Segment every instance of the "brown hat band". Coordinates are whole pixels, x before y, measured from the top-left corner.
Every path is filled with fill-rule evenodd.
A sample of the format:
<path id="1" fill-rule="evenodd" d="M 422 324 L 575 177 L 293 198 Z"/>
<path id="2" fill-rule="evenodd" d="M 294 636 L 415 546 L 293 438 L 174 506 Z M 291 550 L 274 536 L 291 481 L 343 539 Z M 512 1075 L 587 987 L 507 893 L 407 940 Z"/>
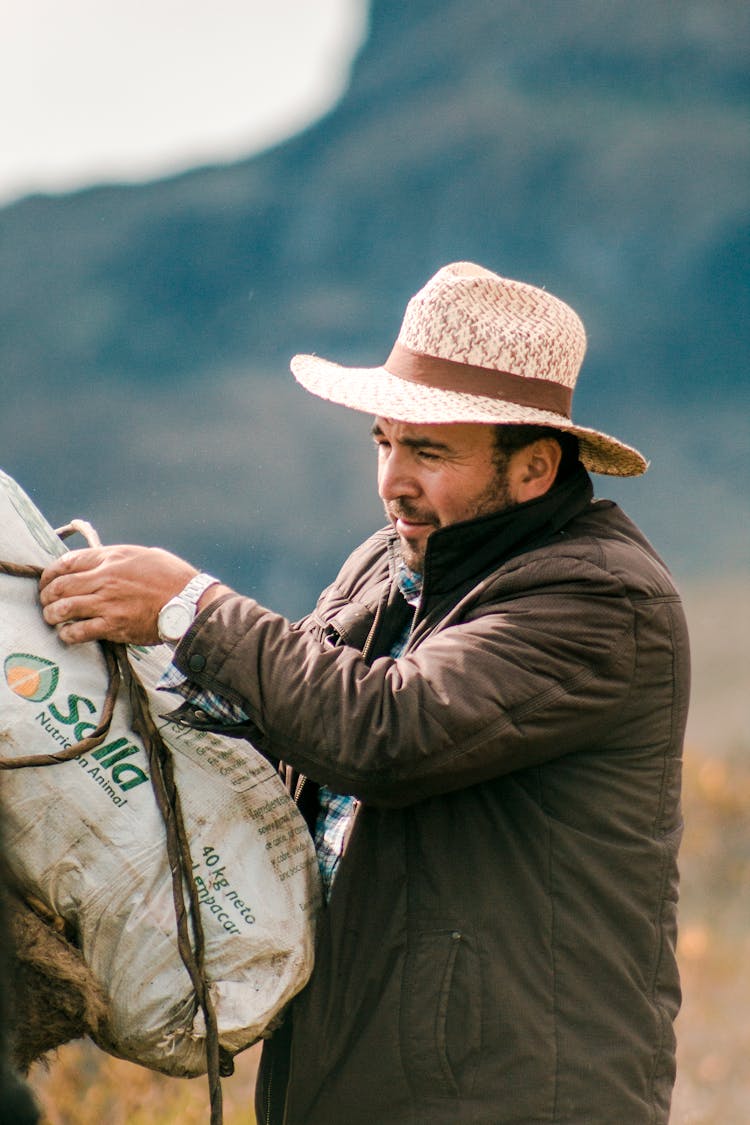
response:
<path id="1" fill-rule="evenodd" d="M 494 369 L 471 365 L 413 352 L 397 341 L 384 366 L 387 371 L 404 380 L 445 390 L 476 395 L 561 414 L 569 419 L 572 401 L 572 389 L 554 381 L 522 376 Z"/>

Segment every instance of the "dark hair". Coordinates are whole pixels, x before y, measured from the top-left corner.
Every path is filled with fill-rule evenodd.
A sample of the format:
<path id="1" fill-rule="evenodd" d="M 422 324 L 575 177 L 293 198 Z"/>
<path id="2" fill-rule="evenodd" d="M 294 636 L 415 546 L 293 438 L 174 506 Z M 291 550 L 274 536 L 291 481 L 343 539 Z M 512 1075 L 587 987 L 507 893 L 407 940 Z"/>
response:
<path id="1" fill-rule="evenodd" d="M 556 478 L 556 483 L 568 476 L 579 461 L 579 442 L 576 436 L 568 432 L 550 426 L 529 424 L 510 424 L 500 423 L 495 425 L 495 443 L 499 462 L 503 462 L 515 452 L 542 438 L 552 438 L 560 445 L 562 455 Z"/>

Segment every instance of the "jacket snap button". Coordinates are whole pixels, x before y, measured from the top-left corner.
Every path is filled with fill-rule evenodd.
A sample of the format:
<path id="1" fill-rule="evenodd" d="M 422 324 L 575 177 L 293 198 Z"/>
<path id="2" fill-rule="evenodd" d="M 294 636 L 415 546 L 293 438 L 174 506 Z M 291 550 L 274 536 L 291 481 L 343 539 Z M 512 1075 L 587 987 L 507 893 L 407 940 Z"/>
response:
<path id="1" fill-rule="evenodd" d="M 188 666 L 191 671 L 198 672 L 202 671 L 206 665 L 206 659 L 201 653 L 193 653 L 188 660 Z"/>

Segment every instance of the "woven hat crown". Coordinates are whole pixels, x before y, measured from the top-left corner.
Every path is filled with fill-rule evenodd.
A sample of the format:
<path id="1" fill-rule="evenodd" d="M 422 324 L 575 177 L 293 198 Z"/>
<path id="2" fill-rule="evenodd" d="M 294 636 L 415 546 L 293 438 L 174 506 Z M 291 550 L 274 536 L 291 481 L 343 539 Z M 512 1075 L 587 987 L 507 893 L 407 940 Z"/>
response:
<path id="1" fill-rule="evenodd" d="M 573 390 L 586 349 L 586 337 L 583 323 L 572 308 L 546 291 L 524 283 L 504 278 L 473 263 L 459 262 L 443 267 L 409 300 L 397 341 L 412 352 L 492 370 L 503 371 L 529 379 L 551 380 Z"/>
<path id="2" fill-rule="evenodd" d="M 581 462 L 593 471 L 622 476 L 639 475 L 648 465 L 639 451 L 602 432 L 572 423 L 572 396 L 586 348 L 586 334 L 581 320 L 572 308 L 543 289 L 504 277 L 465 260 L 444 266 L 409 300 L 397 339 L 387 359 L 377 367 L 347 367 L 314 355 L 295 355 L 290 364 L 296 379 L 313 394 L 353 409 L 414 424 L 473 423 L 542 425 L 570 432 L 578 438 Z"/>

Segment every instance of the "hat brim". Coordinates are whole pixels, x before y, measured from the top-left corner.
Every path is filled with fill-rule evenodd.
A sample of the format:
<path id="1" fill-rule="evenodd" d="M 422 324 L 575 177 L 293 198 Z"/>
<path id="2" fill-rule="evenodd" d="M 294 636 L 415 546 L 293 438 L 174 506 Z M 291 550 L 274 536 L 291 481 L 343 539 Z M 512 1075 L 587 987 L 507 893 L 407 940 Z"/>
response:
<path id="1" fill-rule="evenodd" d="M 444 389 L 403 379 L 389 372 L 385 367 L 365 368 L 346 367 L 313 355 L 296 355 L 291 359 L 290 367 L 297 381 L 306 389 L 317 396 L 337 404 L 373 415 L 416 424 L 446 424 L 462 422 L 497 424 L 530 424 L 551 426 L 578 436 L 581 462 L 592 472 L 617 476 L 636 476 L 646 471 L 649 464 L 638 450 L 604 433 L 574 424 L 565 416 L 554 412 L 487 397 Z"/>

